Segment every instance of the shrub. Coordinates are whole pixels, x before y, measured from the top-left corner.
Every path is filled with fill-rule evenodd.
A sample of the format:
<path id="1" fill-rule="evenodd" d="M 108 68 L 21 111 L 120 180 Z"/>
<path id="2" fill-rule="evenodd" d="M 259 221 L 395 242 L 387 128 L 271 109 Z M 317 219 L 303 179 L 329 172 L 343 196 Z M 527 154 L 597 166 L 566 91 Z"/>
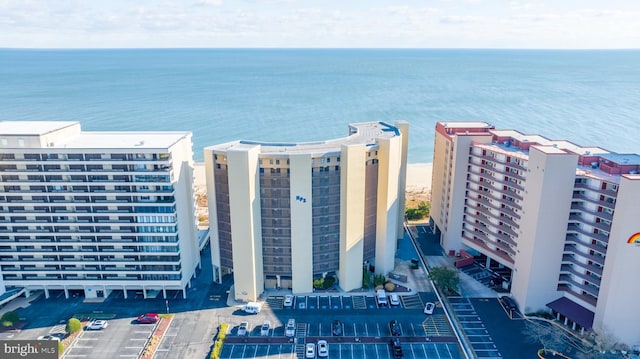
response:
<path id="1" fill-rule="evenodd" d="M 384 286 L 385 290 L 388 292 L 393 292 L 395 289 L 395 284 L 391 282 L 387 282 Z"/>
<path id="2" fill-rule="evenodd" d="M 320 278 L 318 279 L 314 279 L 313 282 L 313 287 L 316 289 L 322 289 L 324 285 L 324 278 Z"/>
<path id="3" fill-rule="evenodd" d="M 70 334 L 76 333 L 82 329 L 82 324 L 79 320 L 75 318 L 70 318 L 72 319 L 69 319 L 66 327 L 66 331 Z"/>
<path id="4" fill-rule="evenodd" d="M 376 287 L 382 285 L 386 282 L 386 279 L 384 275 L 380 274 L 381 275 L 375 275 L 374 278 L 374 284 Z"/>
<path id="5" fill-rule="evenodd" d="M 7 327 L 11 326 L 19 321 L 19 316 L 16 312 L 10 311 L 8 312 L 7 312 L 3 315 L 2 316 L 0 320 L 3 326 Z"/>
<path id="6" fill-rule="evenodd" d="M 327 277 L 326 277 L 324 281 L 323 289 L 328 289 L 332 287 L 335 283 L 335 277 L 331 276 Z"/>
<path id="7" fill-rule="evenodd" d="M 58 356 L 60 357 L 64 351 L 65 348 L 63 343 L 62 342 L 58 342 Z"/>
<path id="8" fill-rule="evenodd" d="M 371 278 L 370 274 L 367 270 L 363 268 L 363 285 L 362 283 L 363 288 L 369 288 L 371 285 Z"/>
<path id="9" fill-rule="evenodd" d="M 409 208 L 405 210 L 405 215 L 408 220 L 418 220 L 429 216 L 430 212 L 430 203 L 428 202 L 420 202 L 417 208 Z"/>

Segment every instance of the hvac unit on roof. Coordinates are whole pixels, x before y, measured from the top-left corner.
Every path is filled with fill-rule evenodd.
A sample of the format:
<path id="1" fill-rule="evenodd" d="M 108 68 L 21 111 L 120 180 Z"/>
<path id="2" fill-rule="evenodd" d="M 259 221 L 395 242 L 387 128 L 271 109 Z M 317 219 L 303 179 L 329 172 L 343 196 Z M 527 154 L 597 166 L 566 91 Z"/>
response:
<path id="1" fill-rule="evenodd" d="M 594 169 L 599 167 L 599 163 L 597 162 L 592 162 L 591 165 L 592 169 L 593 167 Z"/>
<path id="2" fill-rule="evenodd" d="M 638 174 L 638 171 L 636 170 L 632 170 L 628 173 L 631 174 L 635 174 L 633 175 Z"/>

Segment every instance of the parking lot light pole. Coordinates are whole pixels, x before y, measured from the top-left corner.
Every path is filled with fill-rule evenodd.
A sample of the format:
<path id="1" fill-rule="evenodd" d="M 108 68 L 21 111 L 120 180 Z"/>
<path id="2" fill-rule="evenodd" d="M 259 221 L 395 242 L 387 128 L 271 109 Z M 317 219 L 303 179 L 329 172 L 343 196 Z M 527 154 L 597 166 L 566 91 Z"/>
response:
<path id="1" fill-rule="evenodd" d="M 165 300 L 166 308 L 166 313 L 169 314 L 169 304 L 168 299 Z"/>

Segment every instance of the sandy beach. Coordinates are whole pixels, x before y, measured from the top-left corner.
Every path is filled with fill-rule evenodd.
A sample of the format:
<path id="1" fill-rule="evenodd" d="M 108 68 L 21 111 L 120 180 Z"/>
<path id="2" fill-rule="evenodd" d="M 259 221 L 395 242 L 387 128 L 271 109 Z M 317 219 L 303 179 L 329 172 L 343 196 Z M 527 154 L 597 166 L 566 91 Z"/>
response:
<path id="1" fill-rule="evenodd" d="M 405 195 L 406 199 L 406 207 L 416 207 L 419 202 L 430 200 L 430 192 L 432 177 L 432 164 L 430 163 L 407 164 L 406 189 Z"/>

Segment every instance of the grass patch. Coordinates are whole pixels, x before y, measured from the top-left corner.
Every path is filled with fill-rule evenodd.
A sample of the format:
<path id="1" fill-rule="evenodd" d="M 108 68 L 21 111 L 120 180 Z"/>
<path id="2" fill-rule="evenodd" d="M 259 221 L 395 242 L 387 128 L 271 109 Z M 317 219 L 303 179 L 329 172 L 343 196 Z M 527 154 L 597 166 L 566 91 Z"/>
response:
<path id="1" fill-rule="evenodd" d="M 78 313 L 73 315 L 73 318 L 79 319 L 80 320 L 88 318 L 95 319 L 102 319 L 100 320 L 112 319 L 116 317 L 116 314 L 108 313 Z"/>

